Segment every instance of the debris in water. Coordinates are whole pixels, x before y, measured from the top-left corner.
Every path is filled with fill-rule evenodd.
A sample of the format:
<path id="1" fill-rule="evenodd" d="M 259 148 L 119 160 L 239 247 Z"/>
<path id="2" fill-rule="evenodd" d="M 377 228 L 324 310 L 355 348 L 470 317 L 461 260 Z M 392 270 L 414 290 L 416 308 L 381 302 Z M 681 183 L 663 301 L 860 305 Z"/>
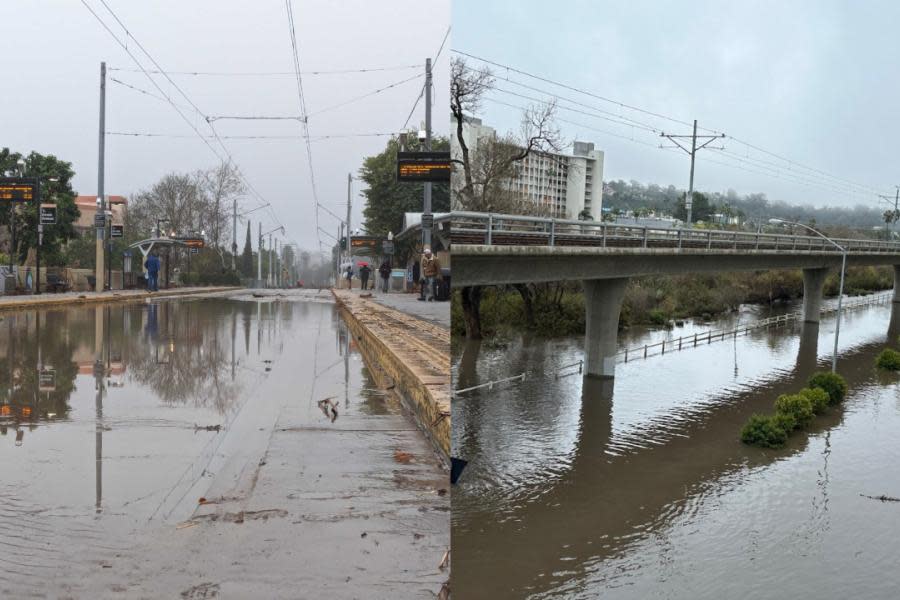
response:
<path id="1" fill-rule="evenodd" d="M 324 415 L 330 419 L 332 423 L 335 422 L 338 416 L 337 404 L 331 399 L 334 397 L 329 397 L 324 399 L 317 402 L 317 404 L 322 411 Z"/>
<path id="2" fill-rule="evenodd" d="M 220 424 L 214 425 L 200 426 L 196 424 L 194 426 L 194 431 L 212 431 L 219 432 L 223 426 Z"/>
<path id="3" fill-rule="evenodd" d="M 198 524 L 196 521 L 187 521 L 177 524 L 176 526 L 177 531 L 178 530 L 195 526 Z"/>
<path id="4" fill-rule="evenodd" d="M 439 593 L 437 596 L 438 600 L 448 600 L 450 597 L 450 585 L 449 580 L 443 584 Z"/>
<path id="5" fill-rule="evenodd" d="M 437 490 L 437 494 L 442 497 L 443 495 L 444 497 L 447 493 L 447 491 L 445 488 L 441 488 Z"/>
<path id="6" fill-rule="evenodd" d="M 395 450 L 394 455 L 394 460 L 399 463 L 404 464 L 408 464 L 413 460 L 413 455 L 409 453 L 398 450 Z"/>
<path id="7" fill-rule="evenodd" d="M 450 549 L 445 551 L 438 568 L 442 571 L 447 568 L 449 563 L 450 553 Z"/>
<path id="8" fill-rule="evenodd" d="M 363 532 L 360 537 L 362 538 L 366 538 L 367 537 L 367 533 L 365 532 Z"/>
<path id="9" fill-rule="evenodd" d="M 864 494 L 860 494 L 860 496 L 871 499 L 876 500 L 883 502 L 900 502 L 900 498 L 884 495 L 876 496 L 872 496 Z"/>

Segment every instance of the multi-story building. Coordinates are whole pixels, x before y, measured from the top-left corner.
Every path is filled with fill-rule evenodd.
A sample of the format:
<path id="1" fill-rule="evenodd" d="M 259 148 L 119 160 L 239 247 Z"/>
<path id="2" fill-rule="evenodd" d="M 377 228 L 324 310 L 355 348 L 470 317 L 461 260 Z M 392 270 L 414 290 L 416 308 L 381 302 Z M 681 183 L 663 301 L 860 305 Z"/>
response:
<path id="1" fill-rule="evenodd" d="M 94 227 L 94 221 L 98 208 L 97 199 L 97 195 L 80 195 L 75 198 L 75 203 L 80 212 L 80 217 L 73 225 L 76 230 L 83 234 L 92 232 Z M 126 209 L 127 211 L 127 200 L 124 196 L 112 195 L 107 196 L 108 208 L 112 213 L 112 223 L 117 224 L 124 224 Z"/>
<path id="2" fill-rule="evenodd" d="M 577 219 L 584 213 L 599 221 L 602 209 L 604 152 L 595 149 L 593 143 L 574 141 L 572 154 L 552 152 L 533 152 L 516 165 L 517 176 L 507 184 L 510 188 L 536 204 L 546 208 L 553 214 L 562 218 Z M 483 140 L 497 136 L 495 130 L 476 118 L 466 117 L 463 123 L 463 137 L 471 154 L 476 153 Z M 459 158 L 460 150 L 454 135 L 450 147 L 455 158 Z"/>

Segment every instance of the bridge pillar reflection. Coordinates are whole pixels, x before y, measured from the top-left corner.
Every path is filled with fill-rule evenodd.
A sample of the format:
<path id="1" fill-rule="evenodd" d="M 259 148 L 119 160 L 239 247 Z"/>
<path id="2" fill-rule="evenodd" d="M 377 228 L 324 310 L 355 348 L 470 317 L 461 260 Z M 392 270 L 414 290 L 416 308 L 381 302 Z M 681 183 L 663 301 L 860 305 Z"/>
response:
<path id="1" fill-rule="evenodd" d="M 818 362 L 818 349 L 819 327 L 819 323 L 803 323 L 801 329 L 798 352 L 795 368 L 796 375 L 804 381 L 816 371 Z"/>
<path id="2" fill-rule="evenodd" d="M 803 320 L 807 323 L 819 323 L 822 298 L 825 280 L 829 270 L 828 268 L 808 268 L 803 270 Z"/>
<path id="3" fill-rule="evenodd" d="M 591 377 L 614 378 L 617 344 L 618 323 L 628 278 L 613 278 L 615 279 L 583 280 L 586 315 L 585 354 L 586 376 Z"/>
<path id="4" fill-rule="evenodd" d="M 893 301 L 895 303 L 900 303 L 900 265 L 893 265 L 894 273 Z"/>

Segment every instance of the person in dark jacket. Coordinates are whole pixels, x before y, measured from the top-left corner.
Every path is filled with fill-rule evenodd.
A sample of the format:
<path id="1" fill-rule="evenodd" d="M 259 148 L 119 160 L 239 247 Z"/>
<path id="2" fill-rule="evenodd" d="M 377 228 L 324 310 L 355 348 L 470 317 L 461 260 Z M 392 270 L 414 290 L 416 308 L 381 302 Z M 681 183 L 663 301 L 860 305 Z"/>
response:
<path id="1" fill-rule="evenodd" d="M 367 263 L 363 263 L 362 267 L 359 270 L 359 274 L 361 282 L 361 291 L 368 291 L 368 281 L 371 270 Z"/>
<path id="2" fill-rule="evenodd" d="M 390 263 L 388 259 L 384 259 L 380 266 L 378 270 L 380 276 L 382 280 L 382 291 L 387 294 L 389 287 L 389 279 L 391 272 L 391 267 Z"/>
<path id="3" fill-rule="evenodd" d="M 160 261 L 156 252 L 152 252 L 147 258 L 144 266 L 147 270 L 147 277 L 148 291 L 153 292 L 158 291 L 158 275 L 160 267 Z"/>
<path id="4" fill-rule="evenodd" d="M 347 279 L 348 283 L 348 289 L 352 289 L 352 279 L 353 275 L 352 266 L 348 265 L 347 269 L 345 273 L 345 278 Z"/>

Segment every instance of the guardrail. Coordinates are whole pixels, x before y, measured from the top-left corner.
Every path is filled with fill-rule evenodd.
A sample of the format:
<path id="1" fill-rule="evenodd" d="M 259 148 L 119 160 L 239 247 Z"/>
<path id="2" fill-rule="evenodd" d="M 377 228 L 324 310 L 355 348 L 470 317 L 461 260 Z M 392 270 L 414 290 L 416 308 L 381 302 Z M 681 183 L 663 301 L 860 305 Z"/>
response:
<path id="1" fill-rule="evenodd" d="M 735 338 L 740 335 L 746 335 L 753 331 L 783 325 L 803 318 L 802 310 L 763 319 L 728 329 L 712 330 L 704 332 L 631 348 L 627 348 L 616 353 L 616 360 L 625 363 L 636 360 L 659 356 L 689 348 L 693 348 L 719 341 Z M 855 299 L 847 300 L 842 303 L 842 310 L 858 308 L 890 302 L 893 296 L 893 292 L 886 292 Z M 836 304 L 821 308 L 820 314 L 824 315 L 833 313 L 837 311 Z"/>
<path id="2" fill-rule="evenodd" d="M 698 229 L 656 228 L 598 222 L 486 213 L 456 211 L 452 213 L 451 240 L 452 244 L 473 245 L 587 246 L 608 247 L 670 248 L 721 250 L 769 250 L 791 252 L 798 251 L 840 253 L 838 249 L 823 238 L 815 235 L 798 235 Z M 860 239 L 834 238 L 835 242 L 846 249 L 848 253 L 900 253 L 900 242 Z"/>

